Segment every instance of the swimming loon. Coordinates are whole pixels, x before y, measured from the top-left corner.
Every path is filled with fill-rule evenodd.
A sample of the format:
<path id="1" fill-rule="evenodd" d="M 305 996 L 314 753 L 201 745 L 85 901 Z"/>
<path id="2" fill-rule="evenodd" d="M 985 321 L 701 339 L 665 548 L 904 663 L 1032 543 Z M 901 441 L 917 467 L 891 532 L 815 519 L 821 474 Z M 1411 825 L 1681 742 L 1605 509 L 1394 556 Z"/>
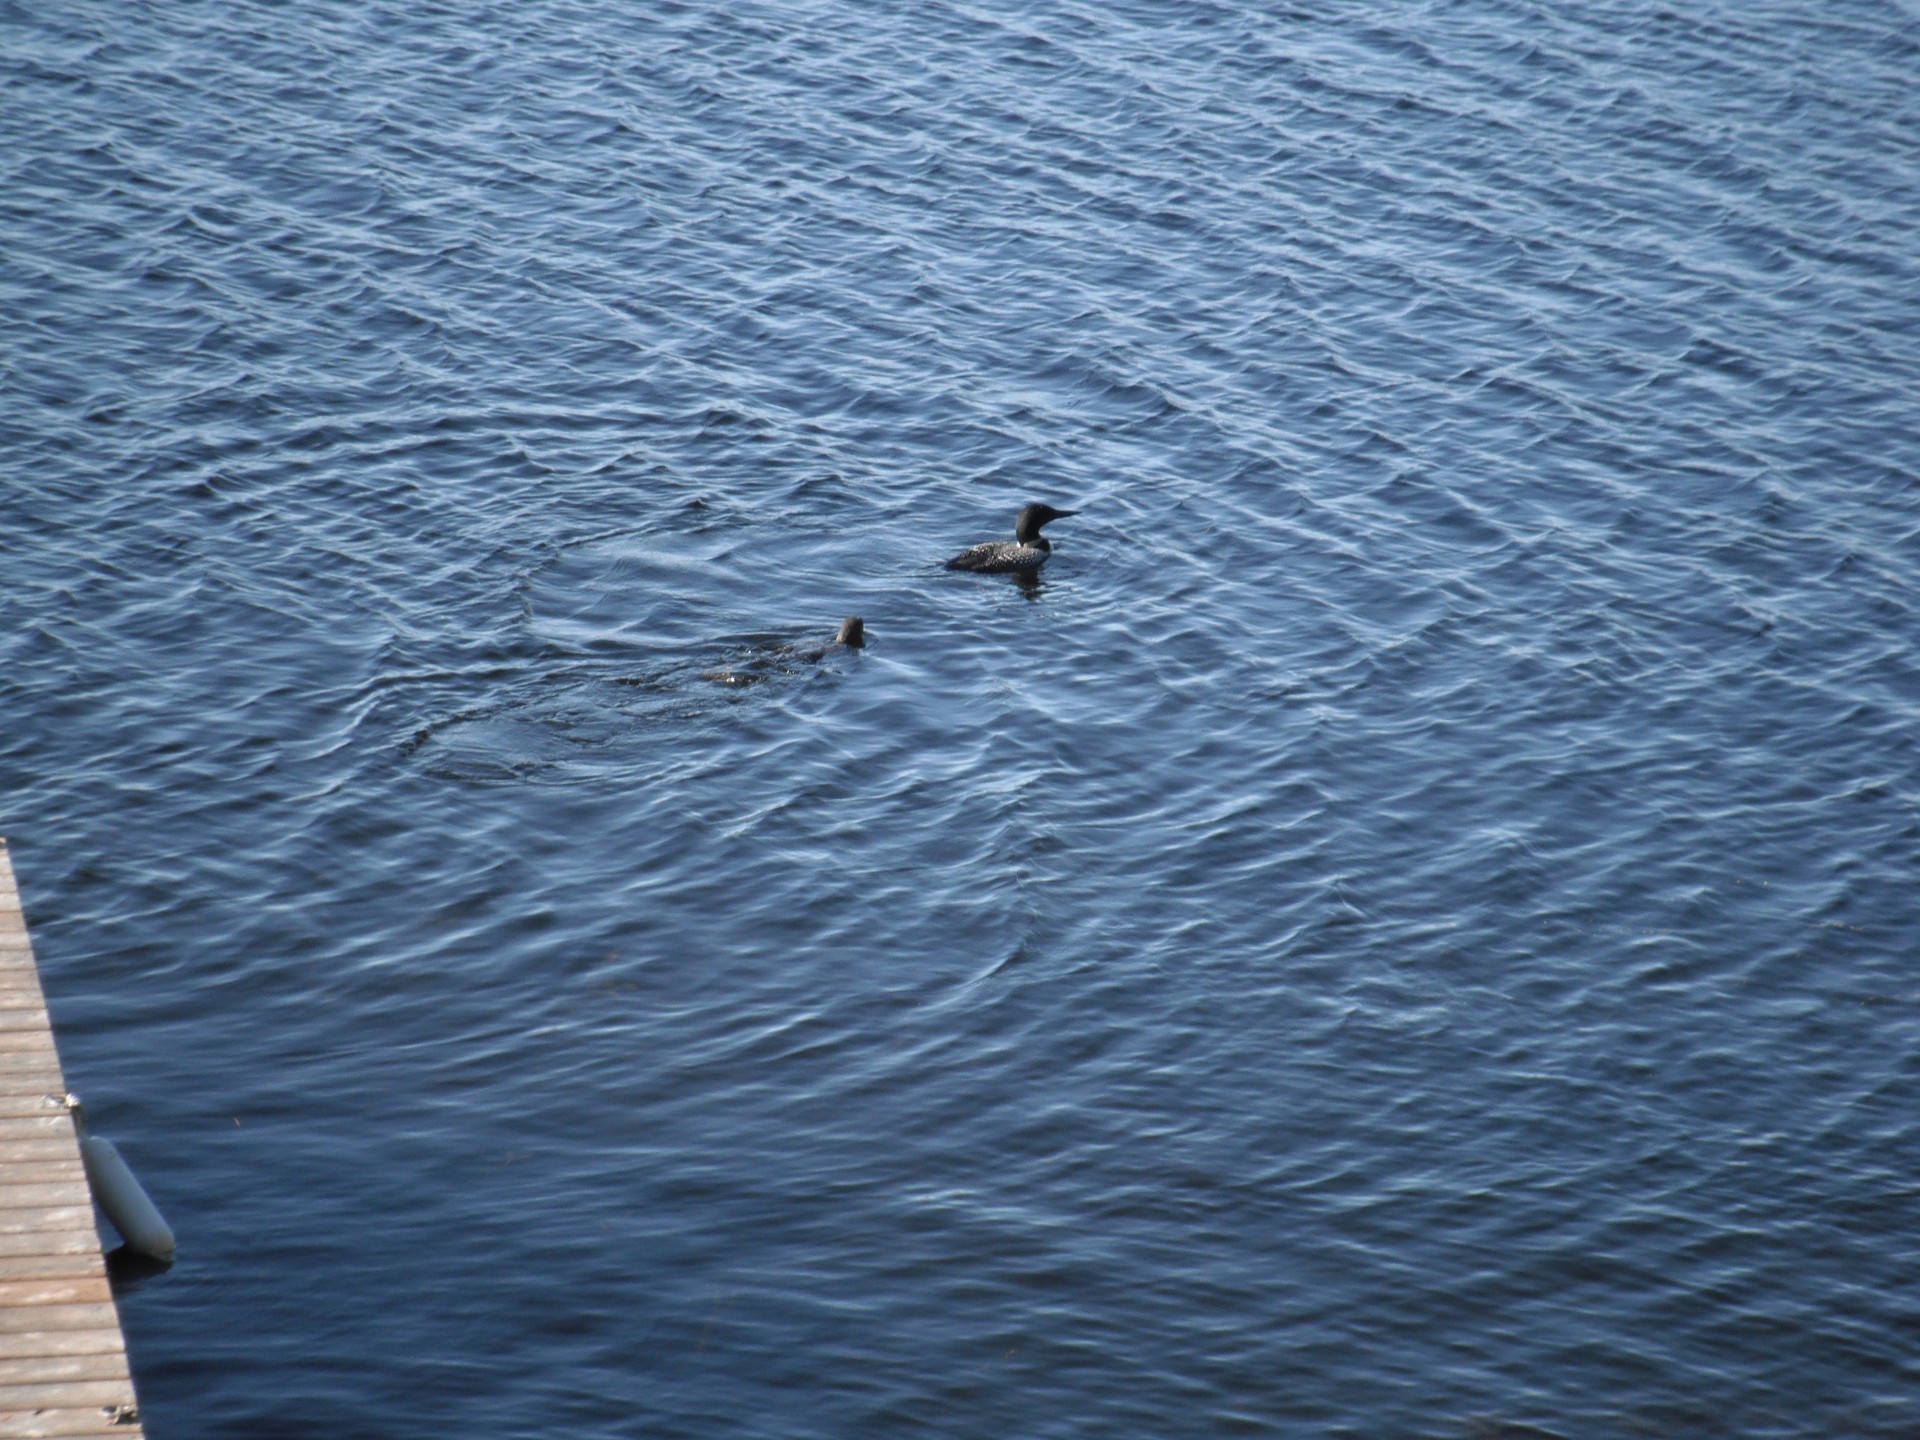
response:
<path id="1" fill-rule="evenodd" d="M 1051 551 L 1051 545 L 1041 532 L 1042 527 L 1054 520 L 1075 514 L 1077 511 L 1059 510 L 1041 503 L 1033 503 L 1023 507 L 1016 518 L 1016 540 L 984 543 L 970 547 L 946 562 L 946 569 L 979 573 L 1013 573 L 1031 576 L 1045 563 Z"/>
<path id="2" fill-rule="evenodd" d="M 810 663 L 816 663 L 837 648 L 864 648 L 864 623 L 860 616 L 851 616 L 842 622 L 833 641 L 821 646 L 803 647 L 788 647 L 776 653 Z"/>
<path id="3" fill-rule="evenodd" d="M 791 673 L 795 662 L 816 664 L 837 650 L 865 648 L 864 623 L 860 616 L 850 616 L 842 622 L 833 640 L 823 645 L 802 646 L 797 644 L 778 646 L 750 659 L 736 667 L 728 667 L 702 672 L 705 678 L 733 685 L 750 685 L 780 673 Z"/>

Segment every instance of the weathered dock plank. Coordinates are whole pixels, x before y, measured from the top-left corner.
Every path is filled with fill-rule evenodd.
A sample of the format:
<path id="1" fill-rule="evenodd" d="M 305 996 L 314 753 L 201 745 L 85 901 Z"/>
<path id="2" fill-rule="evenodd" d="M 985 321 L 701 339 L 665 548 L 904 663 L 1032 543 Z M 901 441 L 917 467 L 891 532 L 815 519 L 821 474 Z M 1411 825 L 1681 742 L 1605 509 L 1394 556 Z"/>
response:
<path id="1" fill-rule="evenodd" d="M 5 840 L 0 840 L 0 1437 L 115 1436 L 137 1440 L 142 1435 L 118 1314 L 109 1284 L 59 1060 Z"/>

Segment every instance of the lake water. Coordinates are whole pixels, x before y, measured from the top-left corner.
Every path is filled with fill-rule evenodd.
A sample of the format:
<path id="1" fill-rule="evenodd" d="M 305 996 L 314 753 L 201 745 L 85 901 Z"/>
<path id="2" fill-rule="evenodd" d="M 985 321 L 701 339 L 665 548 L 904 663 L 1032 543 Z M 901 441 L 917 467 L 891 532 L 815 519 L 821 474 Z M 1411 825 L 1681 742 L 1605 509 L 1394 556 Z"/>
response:
<path id="1" fill-rule="evenodd" d="M 0 801 L 70 1076 L 180 1232 L 180 1263 L 119 1294 L 152 1437 L 1910 1436 L 1920 1432 L 1920 615 L 1920 5 L 1471 0 L 845 3 L 75 4 L 0 9 Z M 1038 588 L 940 570 L 1036 498 L 1073 509 Z M 869 646 L 811 663 L 770 655 L 858 614 Z"/>

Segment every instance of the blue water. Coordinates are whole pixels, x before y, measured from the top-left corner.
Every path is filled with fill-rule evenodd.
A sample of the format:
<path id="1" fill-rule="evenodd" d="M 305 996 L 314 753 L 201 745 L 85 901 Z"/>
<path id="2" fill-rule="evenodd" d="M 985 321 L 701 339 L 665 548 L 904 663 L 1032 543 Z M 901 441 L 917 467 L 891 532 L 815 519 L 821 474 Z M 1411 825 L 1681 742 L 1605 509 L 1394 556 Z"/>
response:
<path id="1" fill-rule="evenodd" d="M 182 1258 L 119 1294 L 152 1437 L 1910 1436 L 1920 1432 L 1920 615 L 1920 6 L 1469 0 L 1281 6 L 1225 0 L 221 5 L 76 3 L 0 9 L 0 800 L 71 1082 L 170 1215 Z M 1035 498 L 1076 509 L 1036 590 L 938 568 Z M 859 613 L 870 644 L 811 664 L 768 657 Z"/>

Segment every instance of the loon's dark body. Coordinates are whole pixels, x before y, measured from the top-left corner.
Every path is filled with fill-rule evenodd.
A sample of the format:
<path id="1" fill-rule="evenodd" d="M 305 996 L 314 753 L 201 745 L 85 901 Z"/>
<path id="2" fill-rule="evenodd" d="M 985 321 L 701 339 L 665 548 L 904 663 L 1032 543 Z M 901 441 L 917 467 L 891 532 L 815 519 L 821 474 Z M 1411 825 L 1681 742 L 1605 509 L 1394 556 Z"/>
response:
<path id="1" fill-rule="evenodd" d="M 1051 545 L 1040 530 L 1051 521 L 1077 513 L 1037 503 L 1025 506 L 1016 517 L 1016 541 L 989 542 L 970 547 L 947 561 L 945 568 L 950 570 L 983 573 L 1032 575 L 1045 563 L 1051 552 Z"/>
<path id="2" fill-rule="evenodd" d="M 785 645 L 774 648 L 738 666 L 704 672 L 706 678 L 733 685 L 751 685 L 777 674 L 792 672 L 795 663 L 815 664 L 839 650 L 864 648 L 864 621 L 858 616 L 851 616 L 842 622 L 833 641 L 823 645 Z"/>
<path id="3" fill-rule="evenodd" d="M 788 647 L 776 653 L 783 657 L 796 659 L 809 663 L 816 663 L 838 648 L 864 648 L 864 621 L 858 616 L 849 616 L 841 625 L 833 641 L 821 646 L 803 647 Z"/>

